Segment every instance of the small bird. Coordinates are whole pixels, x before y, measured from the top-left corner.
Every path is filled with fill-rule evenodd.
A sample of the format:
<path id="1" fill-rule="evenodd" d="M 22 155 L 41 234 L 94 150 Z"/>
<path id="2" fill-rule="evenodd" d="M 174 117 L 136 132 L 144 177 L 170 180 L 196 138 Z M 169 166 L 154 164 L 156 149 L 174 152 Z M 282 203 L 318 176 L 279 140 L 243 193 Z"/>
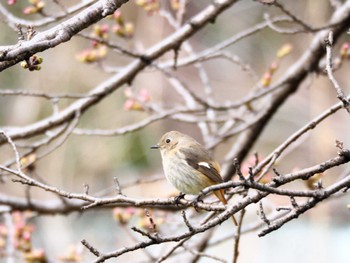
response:
<path id="1" fill-rule="evenodd" d="M 182 193 L 187 194 L 198 195 L 204 188 L 224 182 L 220 174 L 220 167 L 218 163 L 212 159 L 208 151 L 203 146 L 190 136 L 181 133 L 177 131 L 171 131 L 164 134 L 157 145 L 151 147 L 151 149 L 160 149 L 165 176 L 170 183 Z M 227 205 L 227 201 L 224 195 L 224 190 L 220 190 L 212 191 L 223 204 Z M 236 226 L 237 222 L 232 214 L 232 220 Z"/>

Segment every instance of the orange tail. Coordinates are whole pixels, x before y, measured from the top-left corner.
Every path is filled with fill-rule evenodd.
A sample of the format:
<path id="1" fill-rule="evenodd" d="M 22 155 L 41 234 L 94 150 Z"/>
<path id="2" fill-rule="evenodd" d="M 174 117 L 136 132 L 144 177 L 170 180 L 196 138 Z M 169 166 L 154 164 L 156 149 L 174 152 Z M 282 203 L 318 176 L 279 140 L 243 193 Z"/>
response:
<path id="1" fill-rule="evenodd" d="M 224 191 L 222 190 L 216 190 L 218 191 L 214 191 L 214 193 L 217 197 L 223 204 L 227 205 L 227 201 L 224 195 Z M 235 225 L 237 226 L 238 224 L 234 216 L 235 215 L 232 215 L 232 219 Z"/>

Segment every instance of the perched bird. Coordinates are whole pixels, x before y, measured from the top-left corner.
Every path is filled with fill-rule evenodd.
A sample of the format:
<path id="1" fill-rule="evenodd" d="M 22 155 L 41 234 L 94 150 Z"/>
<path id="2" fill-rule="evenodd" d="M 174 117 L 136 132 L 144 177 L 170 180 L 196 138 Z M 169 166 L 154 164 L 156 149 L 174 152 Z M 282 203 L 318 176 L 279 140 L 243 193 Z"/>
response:
<path id="1" fill-rule="evenodd" d="M 218 163 L 212 159 L 208 151 L 203 146 L 190 136 L 181 133 L 177 131 L 170 131 L 162 136 L 157 145 L 150 147 L 153 149 L 160 149 L 165 176 L 170 183 L 182 193 L 187 194 L 198 195 L 204 188 L 224 182 L 220 174 L 220 168 Z M 227 201 L 224 195 L 224 189 L 213 191 L 213 192 L 222 203 L 226 205 Z M 234 224 L 238 225 L 233 215 L 232 217 Z"/>

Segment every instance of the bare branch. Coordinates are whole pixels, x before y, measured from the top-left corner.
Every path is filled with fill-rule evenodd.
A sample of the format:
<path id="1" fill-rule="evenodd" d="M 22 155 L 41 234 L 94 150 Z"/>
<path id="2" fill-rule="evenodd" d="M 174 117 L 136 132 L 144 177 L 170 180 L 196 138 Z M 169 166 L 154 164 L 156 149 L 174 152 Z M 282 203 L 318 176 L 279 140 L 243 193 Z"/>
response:
<path id="1" fill-rule="evenodd" d="M 349 186 L 350 182 L 350 175 L 342 180 L 325 189 L 320 191 L 320 193 L 317 197 L 313 197 L 311 198 L 307 201 L 303 203 L 293 207 L 293 209 L 288 214 L 281 218 L 274 221 L 266 228 L 259 233 L 260 237 L 264 236 L 269 233 L 278 229 L 286 223 L 293 219 L 297 218 L 298 216 L 314 207 L 315 205 L 342 189 Z"/>
<path id="2" fill-rule="evenodd" d="M 58 114 L 42 120 L 34 124 L 17 129 L 13 129 L 8 132 L 10 137 L 14 139 L 31 137 L 65 122 L 72 118 L 75 112 L 79 111 L 83 114 L 86 110 L 97 103 L 102 99 L 122 85 L 131 81 L 138 72 L 146 67 L 145 59 L 139 59 L 132 62 L 119 73 L 98 86 L 88 94 L 95 96 L 79 100 L 69 106 Z M 147 61 L 153 61 L 169 50 L 172 49 L 194 34 L 222 12 L 236 2 L 236 0 L 226 0 L 214 5 L 211 5 L 190 20 L 175 33 L 166 38 L 157 45 L 145 52 L 144 58 L 147 58 Z M 72 20 L 67 21 L 66 26 L 70 28 L 70 34 L 77 33 L 82 26 L 88 26 L 87 22 L 84 23 L 83 17 L 89 17 L 89 23 L 93 23 L 97 20 L 102 18 L 101 15 L 107 15 L 120 6 L 116 5 L 114 10 L 109 10 L 105 14 L 104 6 L 105 1 L 101 0 L 91 6 L 91 10 L 82 12 L 81 17 L 78 16 Z M 19 61 L 23 59 L 20 54 L 27 56 L 31 54 L 28 50 L 33 50 L 29 43 L 23 48 L 12 52 L 6 51 L 6 56 L 3 55 L 1 60 L 12 59 Z M 41 41 L 40 36 L 37 35 L 29 42 L 35 45 Z M 52 31 L 56 34 L 59 32 L 63 33 L 62 30 L 58 30 L 54 28 L 49 33 Z M 41 52 L 49 47 L 47 45 L 40 50 L 34 49 Z M 55 40 L 55 35 L 48 38 Z M 48 37 L 44 32 L 39 35 L 44 34 L 45 38 Z M 70 23 L 73 23 L 72 28 L 70 27 Z M 79 22 L 76 21 L 78 18 Z M 76 33 L 73 29 L 77 31 Z M 0 139 L 0 144 L 2 143 Z"/>

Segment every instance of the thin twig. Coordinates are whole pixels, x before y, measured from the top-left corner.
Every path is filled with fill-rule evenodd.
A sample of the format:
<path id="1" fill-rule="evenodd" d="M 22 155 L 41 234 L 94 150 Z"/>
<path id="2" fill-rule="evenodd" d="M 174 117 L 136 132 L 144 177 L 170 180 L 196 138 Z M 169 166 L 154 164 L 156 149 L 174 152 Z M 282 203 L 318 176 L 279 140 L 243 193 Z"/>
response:
<path id="1" fill-rule="evenodd" d="M 117 192 L 118 195 L 122 195 L 122 192 L 121 187 L 119 181 L 117 177 L 113 177 L 114 182 L 115 186 L 115 188 Z"/>
<path id="2" fill-rule="evenodd" d="M 243 220 L 246 210 L 247 209 L 242 209 L 240 215 L 238 222 L 238 225 L 236 233 L 234 240 L 234 250 L 233 263 L 237 263 L 238 261 L 239 251 L 239 247 L 241 235 L 242 231 L 241 233 L 242 228 Z"/>
<path id="3" fill-rule="evenodd" d="M 84 239 L 80 242 L 87 248 L 88 248 L 91 253 L 98 257 L 102 255 L 101 254 L 97 249 L 92 246 Z"/>
<path id="4" fill-rule="evenodd" d="M 329 79 L 333 85 L 335 89 L 337 94 L 337 98 L 342 102 L 344 107 L 350 115 L 350 104 L 338 82 L 335 78 L 333 74 L 332 61 L 332 53 L 333 37 L 333 33 L 331 30 L 328 35 L 328 37 L 325 41 L 326 45 L 326 62 L 327 60 L 326 67 L 326 71 Z"/>
<path id="5" fill-rule="evenodd" d="M 5 131 L 0 129 L 0 135 L 2 135 L 8 142 L 12 148 L 13 151 L 15 155 L 15 159 L 17 170 L 18 172 L 22 172 L 22 166 L 20 160 L 20 155 L 15 144 L 11 138 Z"/>
<path id="6" fill-rule="evenodd" d="M 194 229 L 188 220 L 187 215 L 186 217 L 186 213 L 183 209 L 182 214 L 182 216 L 186 225 L 190 231 L 193 231 Z"/>
<path id="7" fill-rule="evenodd" d="M 260 217 L 265 224 L 270 225 L 270 222 L 267 218 L 263 208 L 262 202 L 260 200 L 259 205 L 259 213 Z"/>

